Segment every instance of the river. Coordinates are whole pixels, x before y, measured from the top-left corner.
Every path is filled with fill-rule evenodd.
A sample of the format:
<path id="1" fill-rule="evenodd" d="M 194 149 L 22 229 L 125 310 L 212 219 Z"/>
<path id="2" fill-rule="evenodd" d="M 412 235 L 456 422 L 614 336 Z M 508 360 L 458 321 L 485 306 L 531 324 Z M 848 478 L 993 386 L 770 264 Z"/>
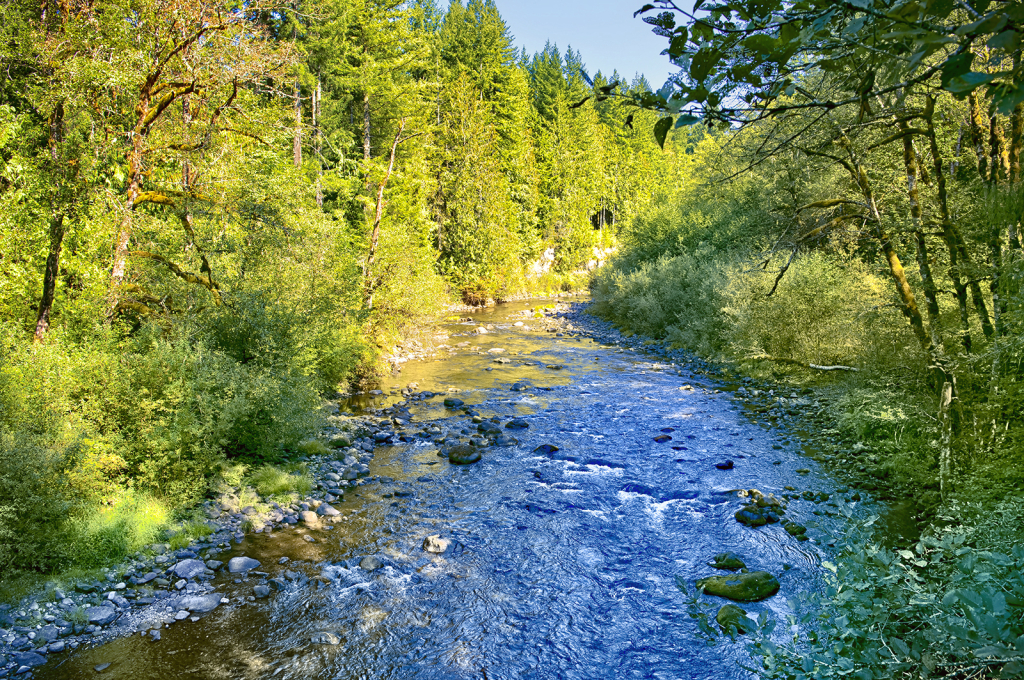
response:
<path id="1" fill-rule="evenodd" d="M 451 388 L 483 419 L 524 418 L 529 428 L 505 431 L 518 439 L 518 445 L 486 448 L 481 462 L 457 467 L 437 455 L 437 446 L 424 439 L 378 448 L 370 465 L 371 479 L 386 478 L 355 488 L 336 506 L 346 518 L 308 544 L 294 529 L 250 535 L 217 559 L 243 554 L 258 559 L 270 577 L 292 570 L 286 590 L 249 603 L 243 596 L 267 576 L 219 575 L 214 582 L 232 601 L 193 623 L 185 621 L 166 627 L 159 642 L 139 633 L 55 657 L 36 674 L 40 678 L 207 678 L 456 679 L 580 678 L 733 679 L 751 677 L 743 644 L 723 638 L 711 646 L 701 637 L 675 581 L 677 574 L 688 582 L 717 572 L 706 564 L 716 553 L 735 551 L 749 566 L 778 576 L 780 594 L 743 607 L 755 615 L 765 612 L 782 623 L 788 612 L 787 598 L 816 584 L 822 557 L 816 529 L 810 541 L 798 542 L 777 524 L 752 529 L 732 519 L 740 504 L 737 488 L 785 494 L 784 487 L 830 491 L 832 486 L 787 438 L 750 421 L 726 388 L 671 362 L 578 334 L 546 332 L 527 310 L 535 301 L 498 306 L 446 327 L 452 344 L 469 342 L 446 358 L 408 362 L 394 382 L 444 394 Z M 476 431 L 467 414 L 445 408 L 440 397 L 409 403 L 411 433 L 433 423 L 448 431 Z M 432 555 L 421 548 L 425 537 L 434 533 L 452 542 L 445 555 Z M 814 504 L 790 503 L 789 515 L 812 526 Z M 370 573 L 357 565 L 367 554 L 379 557 L 385 566 Z M 490 334 L 472 332 L 482 323 L 494 326 Z M 714 611 L 726 601 L 704 596 Z M 735 462 L 732 470 L 716 469 L 726 458 Z M 338 644 L 320 644 L 328 632 Z M 400 399 L 385 396 L 380 406 Z"/>

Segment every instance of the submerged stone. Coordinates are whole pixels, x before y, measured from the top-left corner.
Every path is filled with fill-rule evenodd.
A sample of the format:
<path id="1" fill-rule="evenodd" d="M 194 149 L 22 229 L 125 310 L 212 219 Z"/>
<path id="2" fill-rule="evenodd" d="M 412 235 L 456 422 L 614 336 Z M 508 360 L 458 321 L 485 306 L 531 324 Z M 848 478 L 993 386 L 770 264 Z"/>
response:
<path id="1" fill-rule="evenodd" d="M 732 571 L 737 571 L 746 567 L 745 562 L 736 554 L 732 552 L 724 552 L 715 556 L 711 564 L 716 569 Z"/>
<path id="2" fill-rule="evenodd" d="M 747 612 L 741 608 L 735 605 L 727 604 L 720 609 L 716 616 L 716 620 L 724 632 L 729 633 L 731 629 L 740 634 L 745 634 L 751 632 L 755 629 L 755 624 L 747 616 Z"/>

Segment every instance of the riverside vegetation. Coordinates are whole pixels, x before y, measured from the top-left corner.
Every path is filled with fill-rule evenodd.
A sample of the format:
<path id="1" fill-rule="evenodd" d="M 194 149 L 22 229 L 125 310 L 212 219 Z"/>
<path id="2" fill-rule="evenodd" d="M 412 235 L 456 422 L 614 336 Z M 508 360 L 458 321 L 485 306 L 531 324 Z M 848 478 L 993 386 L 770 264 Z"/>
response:
<path id="1" fill-rule="evenodd" d="M 1018 677 L 1024 664 L 1022 377 L 1024 302 L 1019 228 L 1024 211 L 1021 10 L 1016 3 L 979 1 L 699 2 L 693 11 L 660 1 L 641 9 L 682 71 L 657 93 L 642 81 L 585 74 L 577 53 L 518 54 L 494 3 L 373 2 L 322 0 L 291 5 L 192 1 L 30 3 L 3 1 L 0 97 L 0 579 L 9 598 L 54 575 L 78 576 L 158 542 L 173 521 L 182 546 L 205 531 L 194 503 L 220 485 L 300 498 L 309 483 L 297 458 L 320 454 L 321 398 L 378 379 L 385 355 L 407 329 L 440 313 L 445 299 L 475 303 L 543 287 L 572 286 L 596 248 L 620 243 L 620 254 L 592 280 L 593 311 L 627 331 L 717 360 L 729 374 L 817 394 L 827 458 L 836 470 L 887 499 L 909 501 L 922 524 L 920 539 L 888 548 L 848 506 L 836 506 L 858 529 L 837 537 L 828 586 L 793 615 L 807 624 L 791 645 L 780 645 L 768 619 L 748 635 L 758 674 L 786 678 Z M 797 410 L 781 396 L 765 412 Z M 541 278 L 529 278 L 537 260 L 552 262 Z M 708 620 L 695 597 L 693 616 Z"/>
<path id="2" fill-rule="evenodd" d="M 535 291 L 552 293 L 578 287 L 589 262 L 614 243 L 614 228 L 645 206 L 662 155 L 648 130 L 657 116 L 606 96 L 610 91 L 650 93 L 644 79 L 585 73 L 580 54 L 549 45 L 539 54 L 519 53 L 494 3 L 373 0 L 314 0 L 288 5 L 215 0 L 41 3 L 6 0 L 0 4 L 0 463 L 0 579 L 9 598 L 52 576 L 94 569 L 154 543 L 169 526 L 191 520 L 194 503 L 243 468 L 256 484 L 275 484 L 273 468 L 293 462 L 322 427 L 321 401 L 339 391 L 372 387 L 388 370 L 387 357 L 408 330 L 439 315 L 450 301 L 483 302 Z"/>

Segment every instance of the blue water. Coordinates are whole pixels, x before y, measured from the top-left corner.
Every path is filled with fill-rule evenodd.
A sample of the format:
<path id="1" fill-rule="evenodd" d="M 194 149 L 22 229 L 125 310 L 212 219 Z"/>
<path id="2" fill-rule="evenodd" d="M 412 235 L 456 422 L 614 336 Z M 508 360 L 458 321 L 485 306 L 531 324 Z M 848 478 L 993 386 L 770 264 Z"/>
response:
<path id="1" fill-rule="evenodd" d="M 273 576 L 288 569 L 305 574 L 285 591 L 252 604 L 222 606 L 197 623 L 173 624 L 157 643 L 137 634 L 56 659 L 38 674 L 47 678 L 97 677 L 92 665 L 111 662 L 103 677 L 132 678 L 522 679 L 586 678 L 731 679 L 753 677 L 740 666 L 753 664 L 741 643 L 722 638 L 712 646 L 703 640 L 674 581 L 679 574 L 689 582 L 716 572 L 706 562 L 727 549 L 742 556 L 751 570 L 763 569 L 779 576 L 781 593 L 763 602 L 743 606 L 755 615 L 764 611 L 784 625 L 788 597 L 815 585 L 821 556 L 816 541 L 798 543 L 777 524 L 752 530 L 731 517 L 741 503 L 734 490 L 754 488 L 781 495 L 784 486 L 830 491 L 828 479 L 794 472 L 813 465 L 792 447 L 772 448 L 781 439 L 744 417 L 727 392 L 678 366 L 586 338 L 565 337 L 510 325 L 529 304 L 505 305 L 479 318 L 495 325 L 495 333 L 453 337 L 448 343 L 470 342 L 448 359 L 408 363 L 394 382 L 445 393 L 450 386 L 483 417 L 525 417 L 530 428 L 508 432 L 520 440 L 517 446 L 487 449 L 480 464 L 451 466 L 428 440 L 377 449 L 370 472 L 396 481 L 362 486 L 337 507 L 350 518 L 306 544 L 291 530 L 249 536 L 234 552 L 256 557 Z M 410 404 L 411 433 L 434 421 L 447 431 L 476 430 L 467 416 L 443 408 L 440 397 Z M 443 557 L 424 553 L 420 544 L 432 533 L 454 542 Z M 219 576 L 222 591 L 232 597 L 249 592 L 257 576 L 239 585 Z M 386 566 L 370 574 L 356 565 L 364 555 L 380 556 Z M 311 635 L 325 630 L 341 639 L 336 646 L 311 644 Z M 704 596 L 711 615 L 726 601 Z M 729 458 L 735 469 L 721 472 L 714 464 Z M 448 332 L 469 333 L 473 326 L 455 324 Z M 558 447 L 553 454 L 535 451 L 543 443 Z M 789 515 L 807 522 L 794 502 Z M 516 381 L 529 386 L 525 392 L 510 391 Z"/>

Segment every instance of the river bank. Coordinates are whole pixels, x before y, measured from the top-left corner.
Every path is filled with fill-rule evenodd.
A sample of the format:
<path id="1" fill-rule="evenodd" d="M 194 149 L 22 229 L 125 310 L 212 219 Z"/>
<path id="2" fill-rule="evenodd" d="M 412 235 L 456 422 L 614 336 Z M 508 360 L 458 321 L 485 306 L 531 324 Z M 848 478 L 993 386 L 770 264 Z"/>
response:
<path id="1" fill-rule="evenodd" d="M 559 499 L 511 505 L 532 521 L 576 513 L 628 513 L 662 533 L 667 515 L 685 527 L 695 508 L 708 522 L 699 561 L 688 549 L 665 562 L 658 600 L 682 612 L 671 577 L 682 559 L 688 582 L 710 571 L 702 563 L 730 547 L 777 574 L 785 591 L 799 590 L 821 558 L 796 546 L 815 544 L 841 489 L 814 473 L 787 432 L 784 439 L 745 421 L 737 403 L 700 375 L 716 369 L 689 356 L 686 364 L 650 362 L 624 348 L 643 342 L 621 337 L 577 308 L 562 304 L 555 310 L 522 309 L 482 312 L 472 321 L 450 326 L 453 343 L 442 343 L 447 362 L 419 362 L 403 371 L 405 386 L 326 405 L 332 412 L 329 428 L 322 433 L 323 453 L 304 457 L 316 487 L 312 494 L 286 505 L 237 489 L 208 501 L 203 509 L 217 528 L 207 540 L 172 554 L 142 556 L 110 571 L 104 583 L 83 584 L 94 591 L 19 609 L 11 633 L 26 661 L 46 660 L 40 639 L 58 635 L 44 646 L 57 662 L 40 669 L 40 677 L 73 677 L 78 670 L 126 661 L 125 650 L 170 637 L 187 646 L 203 630 L 236 639 L 227 629 L 253 619 L 322 589 L 332 592 L 375 582 L 377 572 L 401 580 L 450 576 L 467 549 L 481 550 L 456 530 L 436 532 L 436 519 L 425 529 L 396 531 L 396 516 L 433 512 L 417 498 L 437 484 L 436 474 L 465 475 L 438 455 L 457 446 L 473 446 L 483 453 L 484 470 L 500 475 L 523 472 L 521 456 L 533 467 L 522 493 L 542 491 Z M 787 505 L 793 529 L 742 526 L 734 517 L 749 503 L 751 487 L 776 495 Z M 656 392 L 615 396 L 631 416 L 609 418 L 587 393 L 616 388 L 619 375 L 631 381 L 655 380 Z M 612 505 L 565 504 L 565 494 L 594 496 L 576 481 L 582 473 L 607 483 L 605 476 L 638 478 L 613 481 Z M 302 629 L 302 650 L 316 650 L 352 635 L 332 624 L 324 629 Z M 576 401 L 602 425 L 601 435 L 567 422 Z M 609 581 L 599 593 L 635 590 L 651 573 Z M 89 606 L 93 630 L 79 629 L 62 614 Z M 423 546 L 434 533 L 449 544 L 439 556 Z M 674 431 L 699 422 L 696 447 Z M 384 534 L 402 544 L 400 550 L 379 550 Z M 535 540 L 550 542 L 552 527 L 538 526 Z M 6 672 L 19 672 L 19 657 L 10 656 Z M 552 449 L 527 455 L 538 439 Z M 625 544 L 650 545 L 651 538 L 635 536 Z M 652 434 L 639 436 L 628 425 L 644 425 Z M 488 458 L 513 456 L 492 470 Z M 120 639 L 121 651 L 97 644 Z M 770 603 L 765 610 L 781 617 L 785 611 Z M 596 545 L 585 563 L 608 548 Z M 732 471 L 715 468 L 728 460 L 735 462 Z M 661 544 L 647 548 L 657 554 L 667 549 Z M 549 418 L 564 424 L 551 430 Z M 514 489 L 524 482 L 505 480 Z"/>

